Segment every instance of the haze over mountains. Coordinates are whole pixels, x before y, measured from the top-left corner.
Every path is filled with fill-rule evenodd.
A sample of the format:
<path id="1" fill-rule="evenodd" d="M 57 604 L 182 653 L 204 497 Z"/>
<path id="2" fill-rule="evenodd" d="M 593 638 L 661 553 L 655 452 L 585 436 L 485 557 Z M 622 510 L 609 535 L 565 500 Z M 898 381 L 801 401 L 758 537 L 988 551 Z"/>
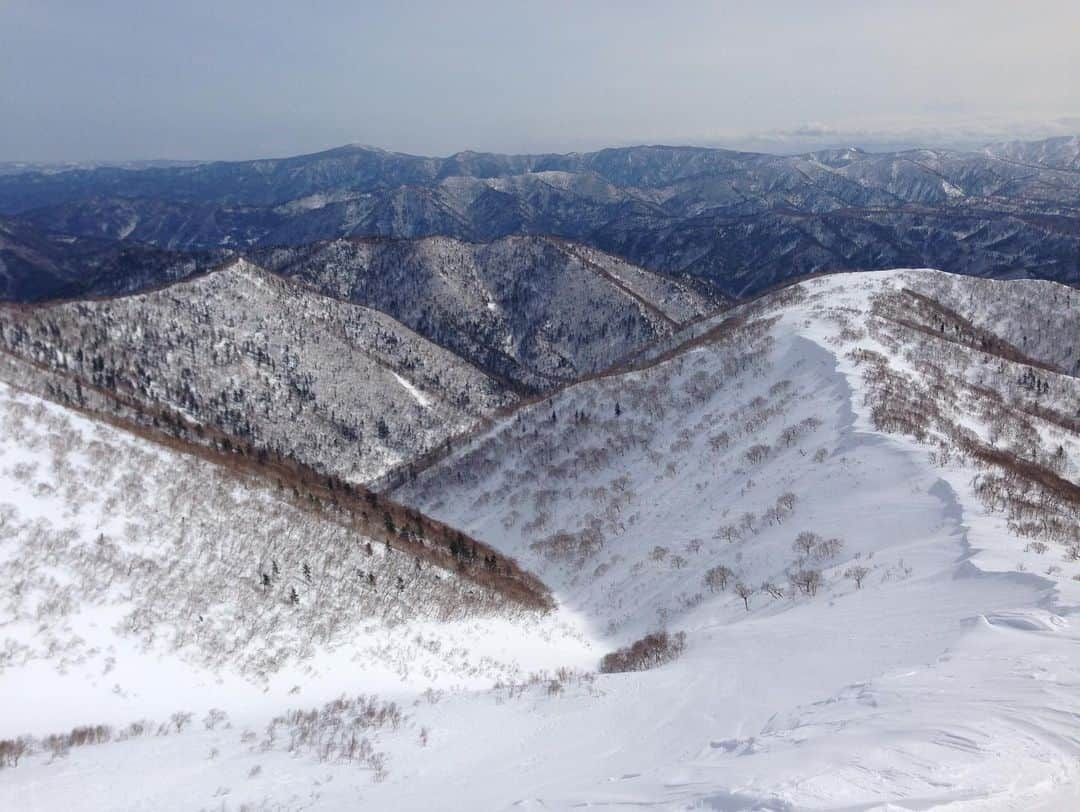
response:
<path id="1" fill-rule="evenodd" d="M 976 152 L 925 150 L 877 154 L 850 149 L 787 157 L 713 149 L 650 146 L 561 155 L 502 155 L 465 152 L 445 158 L 424 158 L 353 145 L 291 158 L 135 170 L 109 167 L 46 174 L 33 172 L 0 176 L 0 212 L 42 231 L 145 242 L 169 249 L 246 249 L 359 236 L 407 238 L 441 235 L 482 242 L 510 235 L 554 235 L 585 243 L 655 271 L 704 280 L 729 297 L 748 295 L 795 276 L 826 270 L 926 266 L 978 276 L 1031 276 L 1069 283 L 1080 281 L 1080 238 L 1074 228 L 1080 202 L 1080 143 L 1075 136 L 1038 142 L 1001 144 Z"/>
<path id="2" fill-rule="evenodd" d="M 9 301 L 34 301 L 92 294 L 97 295 L 127 292 L 154 286 L 198 272 L 224 260 L 228 254 L 220 251 L 175 252 L 140 243 L 45 233 L 17 221 L 0 218 L 0 298 Z"/>

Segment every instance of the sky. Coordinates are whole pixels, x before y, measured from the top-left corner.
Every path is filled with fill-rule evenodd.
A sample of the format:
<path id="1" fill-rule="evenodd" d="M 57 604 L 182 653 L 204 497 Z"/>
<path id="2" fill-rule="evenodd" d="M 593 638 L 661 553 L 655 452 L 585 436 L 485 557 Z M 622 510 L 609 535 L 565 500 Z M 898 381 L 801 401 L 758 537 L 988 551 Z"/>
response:
<path id="1" fill-rule="evenodd" d="M 638 143 L 701 144 L 784 152 L 851 144 L 875 149 L 915 145 L 966 145 L 1080 132 L 1080 3 L 1075 0 L 800 1 L 538 2 L 278 0 L 0 0 L 0 161 L 81 161 L 242 159 L 306 153 L 351 142 L 418 154 L 445 155 L 464 149 L 504 152 L 562 152 Z"/>

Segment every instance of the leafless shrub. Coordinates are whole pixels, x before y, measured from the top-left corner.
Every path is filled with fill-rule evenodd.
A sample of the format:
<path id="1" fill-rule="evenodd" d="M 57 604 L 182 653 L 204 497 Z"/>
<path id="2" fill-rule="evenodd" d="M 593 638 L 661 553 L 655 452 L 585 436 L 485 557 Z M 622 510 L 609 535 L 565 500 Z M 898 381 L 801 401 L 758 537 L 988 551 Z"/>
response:
<path id="1" fill-rule="evenodd" d="M 70 750 L 70 742 L 66 735 L 61 734 L 59 735 L 51 735 L 44 738 L 42 742 L 44 748 L 51 754 L 52 760 L 68 757 Z"/>
<path id="2" fill-rule="evenodd" d="M 527 535 L 533 534 L 546 528 L 552 518 L 550 513 L 543 511 L 538 511 L 531 520 L 522 525 L 522 532 Z"/>
<path id="3" fill-rule="evenodd" d="M 179 711 L 172 714 L 170 718 L 170 724 L 174 727 L 176 732 L 179 733 L 183 731 L 184 727 L 190 723 L 194 715 L 190 712 Z"/>
<path id="4" fill-rule="evenodd" d="M 577 531 L 560 531 L 532 543 L 529 548 L 551 561 L 561 561 L 574 563 L 579 565 L 598 553 L 604 547 L 605 537 L 599 518 L 593 516 L 585 526 Z"/>
<path id="5" fill-rule="evenodd" d="M 77 726 L 67 733 L 51 734 L 43 737 L 39 740 L 31 737 L 22 737 L 0 741 L 0 768 L 17 766 L 21 758 L 38 750 L 50 752 L 54 759 L 65 757 L 72 747 L 82 747 L 110 742 L 114 739 L 114 731 L 110 725 L 93 725 Z M 115 738 L 129 738 L 123 735 Z"/>
<path id="6" fill-rule="evenodd" d="M 772 580 L 766 580 L 761 583 L 760 590 L 761 592 L 768 595 L 774 599 L 779 599 L 785 596 L 782 589 L 773 584 Z"/>
<path id="7" fill-rule="evenodd" d="M 719 452 L 725 450 L 730 446 L 731 440 L 730 436 L 726 431 L 722 431 L 709 437 L 709 445 L 713 452 Z"/>
<path id="8" fill-rule="evenodd" d="M 671 635 L 662 630 L 647 635 L 628 646 L 607 654 L 601 661 L 599 668 L 600 673 L 616 673 L 647 670 L 658 667 L 679 657 L 685 648 L 685 633 L 681 632 Z"/>
<path id="9" fill-rule="evenodd" d="M 870 572 L 868 567 L 861 565 L 853 565 L 845 569 L 844 576 L 854 581 L 857 589 L 861 589 L 864 580 Z"/>
<path id="10" fill-rule="evenodd" d="M 771 397 L 776 398 L 780 397 L 792 389 L 793 385 L 792 381 L 789 379 L 783 379 L 771 385 L 768 391 L 770 396 Z"/>
<path id="11" fill-rule="evenodd" d="M 823 581 L 821 571 L 814 569 L 805 568 L 798 570 L 791 575 L 791 583 L 801 592 L 811 597 L 815 596 Z"/>
<path id="12" fill-rule="evenodd" d="M 802 531 L 797 536 L 792 545 L 792 549 L 804 557 L 809 557 L 817 546 L 824 541 L 818 534 L 807 531 Z"/>
<path id="13" fill-rule="evenodd" d="M 690 450 L 692 444 L 690 436 L 680 436 L 669 445 L 669 452 L 673 455 L 683 454 Z M 684 430 L 684 434 L 688 435 L 689 433 Z"/>
<path id="14" fill-rule="evenodd" d="M 752 512 L 746 511 L 740 517 L 738 527 L 740 534 L 740 538 L 746 534 L 756 532 L 755 526 L 757 518 Z"/>
<path id="15" fill-rule="evenodd" d="M 744 607 L 747 612 L 750 610 L 749 602 L 754 592 L 753 588 L 741 581 L 736 583 L 734 589 L 735 593 L 744 601 Z"/>
<path id="16" fill-rule="evenodd" d="M 780 442 L 786 447 L 790 447 L 796 444 L 807 434 L 818 428 L 821 424 L 820 418 L 812 417 L 808 417 L 793 426 L 786 427 L 780 434 Z"/>
<path id="17" fill-rule="evenodd" d="M 705 574 L 704 579 L 704 583 L 713 593 L 725 590 L 729 582 L 734 576 L 734 574 L 731 569 L 724 565 L 719 565 L 709 569 Z"/>
<path id="18" fill-rule="evenodd" d="M 730 543 L 740 539 L 740 533 L 739 528 L 732 524 L 720 526 L 715 535 L 716 538 L 722 539 Z"/>
<path id="19" fill-rule="evenodd" d="M 30 747 L 28 740 L 25 738 L 16 738 L 10 739 L 0 740 L 0 768 L 5 767 L 17 767 L 21 758 L 29 751 Z"/>
<path id="20" fill-rule="evenodd" d="M 760 464 L 766 460 L 771 450 L 770 446 L 766 444 L 755 444 L 748 449 L 745 453 L 745 459 L 751 464 Z"/>
<path id="21" fill-rule="evenodd" d="M 140 737 L 148 734 L 149 730 L 153 727 L 153 723 L 147 720 L 140 720 L 128 724 L 118 735 L 117 738 L 123 740 Z"/>
<path id="22" fill-rule="evenodd" d="M 202 721 L 206 730 L 214 730 L 218 724 L 227 721 L 228 717 L 227 713 L 220 709 L 212 708 L 203 719 Z"/>
<path id="23" fill-rule="evenodd" d="M 374 697 L 360 695 L 352 698 L 343 696 L 326 704 L 321 708 L 308 710 L 292 710 L 273 719 L 268 726 L 263 749 L 272 749 L 278 737 L 278 728 L 287 738 L 289 751 L 294 753 L 304 750 L 312 752 L 322 761 L 346 761 L 363 763 L 374 772 L 374 780 L 382 780 L 386 774 L 385 756 L 375 750 L 370 740 L 364 735 L 365 731 L 399 727 L 404 717 L 396 703 L 381 701 Z"/>
<path id="24" fill-rule="evenodd" d="M 815 544 L 813 548 L 813 557 L 821 561 L 827 561 L 836 558 L 840 553 L 843 548 L 843 542 L 837 538 L 829 538 Z"/>

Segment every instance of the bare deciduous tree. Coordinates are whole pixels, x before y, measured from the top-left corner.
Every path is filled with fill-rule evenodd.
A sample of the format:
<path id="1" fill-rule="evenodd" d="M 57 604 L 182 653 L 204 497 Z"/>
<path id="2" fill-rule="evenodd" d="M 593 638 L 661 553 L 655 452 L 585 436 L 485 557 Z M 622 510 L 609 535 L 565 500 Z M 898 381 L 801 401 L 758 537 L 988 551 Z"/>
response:
<path id="1" fill-rule="evenodd" d="M 822 541 L 821 537 L 815 533 L 807 531 L 802 531 L 797 536 L 792 545 L 793 550 L 805 557 L 809 557 L 816 545 Z"/>
<path id="2" fill-rule="evenodd" d="M 744 606 L 747 612 L 750 610 L 749 603 L 750 599 L 754 593 L 754 589 L 741 581 L 736 583 L 734 590 L 737 595 L 744 601 Z"/>
<path id="3" fill-rule="evenodd" d="M 724 591 L 730 580 L 735 574 L 725 565 L 719 565 L 712 568 L 707 571 L 704 578 L 705 584 L 711 592 Z"/>
<path id="4" fill-rule="evenodd" d="M 811 597 L 815 596 L 821 584 L 823 579 L 820 571 L 815 569 L 800 569 L 791 576 L 792 583 L 802 592 Z"/>
<path id="5" fill-rule="evenodd" d="M 853 565 L 844 572 L 845 577 L 854 580 L 857 589 L 861 589 L 862 584 L 870 571 L 868 567 L 861 565 Z"/>
<path id="6" fill-rule="evenodd" d="M 832 538 L 818 542 L 813 549 L 813 556 L 819 560 L 826 561 L 835 558 L 841 551 L 843 547 L 843 542 L 837 538 Z"/>

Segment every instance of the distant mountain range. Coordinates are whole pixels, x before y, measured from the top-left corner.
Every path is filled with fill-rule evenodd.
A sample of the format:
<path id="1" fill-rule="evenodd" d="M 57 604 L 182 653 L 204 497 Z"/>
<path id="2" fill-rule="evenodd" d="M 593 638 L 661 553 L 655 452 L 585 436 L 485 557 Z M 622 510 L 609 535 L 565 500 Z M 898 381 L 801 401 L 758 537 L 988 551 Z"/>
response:
<path id="1" fill-rule="evenodd" d="M 230 256 L 231 252 L 220 250 L 177 252 L 138 242 L 47 233 L 19 221 L 0 217 L 0 300 L 23 302 L 131 292 L 173 281 L 212 267 Z"/>
<path id="2" fill-rule="evenodd" d="M 1072 284 L 1080 283 L 1080 138 L 1072 137 L 992 146 L 977 152 L 922 150 L 876 154 L 851 149 L 782 156 L 688 147 L 644 146 L 559 155 L 505 155 L 464 152 L 445 158 L 418 157 L 354 145 L 292 158 L 131 169 L 112 167 L 0 175 L 0 212 L 41 233 L 141 242 L 168 250 L 251 250 L 351 237 L 415 238 L 438 235 L 469 241 L 489 241 L 512 235 L 552 235 L 580 242 L 658 272 L 705 281 L 729 297 L 743 297 L 799 275 L 830 270 L 925 266 L 977 276 L 1045 278 Z"/>

